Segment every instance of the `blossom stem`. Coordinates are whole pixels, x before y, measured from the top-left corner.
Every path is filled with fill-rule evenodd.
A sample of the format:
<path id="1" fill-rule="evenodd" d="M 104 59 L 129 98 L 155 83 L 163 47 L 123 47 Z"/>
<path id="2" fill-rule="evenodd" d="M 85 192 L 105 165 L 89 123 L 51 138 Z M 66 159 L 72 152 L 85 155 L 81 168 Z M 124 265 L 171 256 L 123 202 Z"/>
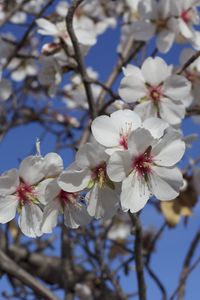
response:
<path id="1" fill-rule="evenodd" d="M 183 72 L 196 60 L 200 57 L 200 51 L 198 51 L 192 56 L 191 57 L 183 66 L 177 73 L 179 75 L 183 73 L 181 72 Z"/>

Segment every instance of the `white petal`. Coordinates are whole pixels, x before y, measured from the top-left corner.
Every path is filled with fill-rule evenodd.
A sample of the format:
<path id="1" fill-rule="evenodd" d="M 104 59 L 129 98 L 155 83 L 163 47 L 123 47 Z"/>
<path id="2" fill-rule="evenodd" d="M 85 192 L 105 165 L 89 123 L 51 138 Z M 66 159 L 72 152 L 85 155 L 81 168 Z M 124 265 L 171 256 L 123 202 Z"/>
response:
<path id="1" fill-rule="evenodd" d="M 143 123 L 143 128 L 144 128 L 150 131 L 151 135 L 155 138 L 159 138 L 163 135 L 166 128 L 169 127 L 169 124 L 161 119 L 153 117 L 146 119 Z"/>
<path id="2" fill-rule="evenodd" d="M 178 25 L 180 32 L 185 38 L 189 39 L 193 37 L 193 33 L 191 28 L 180 18 L 178 20 Z"/>
<path id="3" fill-rule="evenodd" d="M 17 169 L 12 169 L 4 173 L 0 176 L 0 194 L 3 195 L 9 195 L 14 193 L 19 185 L 19 174 Z"/>
<path id="4" fill-rule="evenodd" d="M 116 191 L 109 188 L 110 187 L 100 188 L 96 183 L 95 185 L 91 190 L 91 191 L 87 193 L 86 197 L 88 200 L 88 206 L 87 210 L 89 214 L 97 219 L 102 218 L 106 218 L 104 219 L 110 218 L 115 214 L 119 206 L 119 195 Z"/>
<path id="5" fill-rule="evenodd" d="M 46 179 L 41 182 L 35 187 L 35 192 L 34 190 L 35 194 L 36 192 L 37 198 L 40 202 L 41 203 L 44 205 L 49 201 L 49 196 L 51 195 L 53 194 L 51 194 L 47 196 L 46 193 L 47 186 L 48 186 L 50 182 L 54 181 L 56 179 L 50 178 L 48 178 Z"/>
<path id="6" fill-rule="evenodd" d="M 91 30 L 89 30 L 83 29 L 79 27 L 80 28 L 76 28 L 75 31 L 77 38 L 79 43 L 83 45 L 90 46 L 95 45 L 97 41 L 96 39 L 95 32 Z"/>
<path id="7" fill-rule="evenodd" d="M 180 56 L 179 61 L 180 59 L 180 64 L 182 65 L 186 63 L 195 53 L 195 51 L 193 49 L 189 48 L 184 48 L 181 53 Z"/>
<path id="8" fill-rule="evenodd" d="M 19 169 L 19 175 L 23 180 L 25 182 L 28 184 L 32 185 L 38 183 L 44 176 L 44 171 L 43 173 L 44 167 L 44 161 L 42 157 L 38 156 L 29 156 L 23 160 L 20 164 Z"/>
<path id="9" fill-rule="evenodd" d="M 147 41 L 152 38 L 155 33 L 156 26 L 153 24 L 149 22 L 140 21 L 136 21 L 132 26 L 132 33 L 135 40 L 140 41 Z"/>
<path id="10" fill-rule="evenodd" d="M 11 76 L 11 78 L 15 81 L 19 82 L 24 80 L 26 78 L 26 74 L 25 69 L 24 67 L 18 67 L 16 70 L 12 71 Z"/>
<path id="11" fill-rule="evenodd" d="M 43 18 L 39 18 L 41 19 L 37 19 L 36 22 L 39 27 L 38 32 L 39 33 L 43 35 L 48 35 L 57 36 L 58 34 L 58 30 L 56 26 L 54 24 L 47 20 Z"/>
<path id="12" fill-rule="evenodd" d="M 96 140 L 101 144 L 106 147 L 110 147 L 117 146 L 119 143 L 119 133 L 116 127 L 113 123 L 110 117 L 106 116 L 99 116 L 92 122 L 91 127 L 92 132 Z"/>
<path id="13" fill-rule="evenodd" d="M 126 133 L 129 129 L 131 131 L 136 129 L 141 126 L 141 120 L 139 116 L 133 111 L 128 109 L 123 109 L 125 110 L 118 110 L 110 115 L 112 121 L 118 129 L 118 133 L 119 131 L 121 134 L 122 130 Z"/>
<path id="14" fill-rule="evenodd" d="M 102 209 L 101 206 L 99 206 L 98 200 L 99 188 L 98 184 L 95 184 L 91 190 L 86 194 L 85 199 L 87 200 L 88 204 L 87 210 L 90 216 L 96 216 L 96 218 L 100 218 L 102 214 L 101 209 Z"/>
<path id="15" fill-rule="evenodd" d="M 168 168 L 158 167 L 154 166 L 152 169 L 152 173 L 149 175 L 152 193 L 159 199 L 162 200 L 171 200 L 175 198 L 179 195 L 180 189 L 183 184 L 183 180 L 182 173 L 176 168 Z"/>
<path id="16" fill-rule="evenodd" d="M 131 75 L 139 77 L 142 81 L 143 80 L 143 76 L 140 68 L 137 67 L 133 65 L 129 64 L 125 67 L 123 67 L 123 72 L 125 76 L 131 76 Z"/>
<path id="17" fill-rule="evenodd" d="M 83 204 L 79 203 L 69 203 L 68 205 L 68 209 L 72 217 L 77 225 L 85 226 L 86 225 L 92 220 L 91 216 L 89 215 L 87 211 L 87 207 Z M 65 217 L 65 224 L 67 227 L 66 223 L 67 221 Z M 64 212 L 65 214 L 65 209 Z"/>
<path id="18" fill-rule="evenodd" d="M 181 140 L 181 136 L 180 133 L 174 130 L 169 130 L 159 142 L 154 146 L 153 147 L 151 153 L 153 156 L 156 164 L 160 166 L 172 166 L 176 164 L 176 163 L 180 161 L 185 151 L 185 143 Z"/>
<path id="19" fill-rule="evenodd" d="M 96 143 L 87 143 L 81 147 L 78 151 L 76 155 L 76 164 L 81 168 L 92 168 L 96 166 L 102 162 L 107 160 L 109 157 L 105 152 L 105 148 L 102 146 Z"/>
<path id="20" fill-rule="evenodd" d="M 145 80 L 147 83 L 153 86 L 156 86 L 162 83 L 171 73 L 171 67 L 167 65 L 163 59 L 159 57 L 151 58 L 153 57 L 148 57 L 144 62 L 141 69 Z"/>
<path id="21" fill-rule="evenodd" d="M 132 213 L 135 213 L 142 209 L 145 205 L 150 197 L 150 192 L 146 183 L 143 177 L 140 177 L 135 174 L 137 173 L 132 173 L 123 181 L 122 186 L 122 190 L 120 198 L 121 202 L 122 209 L 125 210 L 129 210 L 129 208 Z"/>
<path id="22" fill-rule="evenodd" d="M 91 173 L 89 169 L 87 168 L 83 169 L 77 170 L 76 169 L 72 170 L 72 169 L 67 170 L 62 172 L 60 176 L 58 178 L 58 184 L 62 190 L 69 192 L 75 192 L 84 190 L 88 185 L 91 178 Z"/>
<path id="23" fill-rule="evenodd" d="M 41 226 L 41 229 L 43 233 L 51 233 L 53 230 L 55 226 L 56 228 L 58 216 L 61 210 L 61 207 L 59 201 L 58 201 L 56 199 L 49 201 L 49 202 L 45 208 L 44 211 L 43 218 Z"/>
<path id="24" fill-rule="evenodd" d="M 152 101 L 146 101 L 141 103 L 137 105 L 136 105 L 134 110 L 142 119 L 143 120 L 147 119 L 145 118 L 153 117 L 157 117 L 157 109 L 155 105 L 154 105 Z"/>
<path id="25" fill-rule="evenodd" d="M 128 150 L 131 155 L 137 156 L 144 153 L 147 149 L 151 145 L 154 140 L 154 139 L 150 132 L 147 130 L 143 128 L 139 128 L 130 134 L 128 141 Z"/>
<path id="26" fill-rule="evenodd" d="M 24 234 L 29 237 L 34 237 L 41 236 L 42 234 L 40 228 L 42 220 L 43 214 L 41 210 L 37 205 L 31 204 L 27 204 L 22 207 L 21 213 L 18 220 L 19 226 L 23 234 Z"/>
<path id="27" fill-rule="evenodd" d="M 63 170 L 63 161 L 62 159 L 58 154 L 54 153 L 48 153 L 44 158 L 44 169 L 43 171 L 45 175 L 45 177 L 55 177 L 59 175 Z"/>
<path id="28" fill-rule="evenodd" d="M 175 125 L 180 124 L 181 120 L 184 118 L 185 114 L 185 109 L 184 105 L 180 102 L 176 101 L 176 103 L 173 103 L 170 99 L 166 98 L 165 98 L 161 100 L 159 104 L 159 111 L 161 118 L 170 124 Z"/>
<path id="29" fill-rule="evenodd" d="M 118 152 L 113 153 L 110 158 L 107 167 L 107 173 L 110 179 L 116 182 L 120 182 L 127 176 L 130 171 L 131 167 L 131 157 L 129 151 L 116 151 Z"/>
<path id="30" fill-rule="evenodd" d="M 191 84 L 185 77 L 178 75 L 174 75 L 176 74 L 172 75 L 168 78 L 166 80 L 163 85 L 163 91 L 165 95 L 166 96 L 174 100 L 181 100 L 187 96 L 190 92 L 191 88 Z"/>
<path id="31" fill-rule="evenodd" d="M 124 100 L 129 103 L 135 102 L 146 96 L 148 93 L 148 91 L 143 80 L 136 75 L 130 75 L 132 76 L 127 76 L 123 78 L 120 84 L 119 93 L 120 97 Z"/>
<path id="32" fill-rule="evenodd" d="M 74 219 L 73 215 L 71 214 L 71 210 L 69 205 L 66 205 L 64 209 L 64 222 L 65 226 L 75 229 L 79 227 L 79 223 L 78 225 Z"/>
<path id="33" fill-rule="evenodd" d="M 18 204 L 19 204 L 19 202 L 16 196 L 9 195 L 7 196 L 0 196 L 0 223 L 6 223 L 10 221 L 15 217 Z"/>
<path id="34" fill-rule="evenodd" d="M 171 31 L 167 30 L 162 30 L 157 36 L 156 43 L 158 50 L 163 53 L 167 53 L 171 48 L 175 39 L 175 33 Z"/>

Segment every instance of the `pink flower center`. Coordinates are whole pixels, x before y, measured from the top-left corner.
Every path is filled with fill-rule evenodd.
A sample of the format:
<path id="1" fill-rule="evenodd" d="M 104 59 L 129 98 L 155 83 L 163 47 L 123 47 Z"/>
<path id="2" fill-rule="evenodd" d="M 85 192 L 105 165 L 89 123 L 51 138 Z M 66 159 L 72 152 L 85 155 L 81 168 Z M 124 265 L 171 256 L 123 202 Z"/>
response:
<path id="1" fill-rule="evenodd" d="M 193 15 L 192 10 L 190 9 L 186 10 L 183 10 L 180 17 L 181 17 L 182 20 L 186 23 L 188 23 L 192 21 Z"/>
<path id="2" fill-rule="evenodd" d="M 151 173 L 151 166 L 153 162 L 153 160 L 150 154 L 150 151 L 147 150 L 146 152 L 133 159 L 132 164 L 133 169 L 136 170 L 137 174 L 140 176 L 145 176 Z"/>
<path id="3" fill-rule="evenodd" d="M 18 187 L 15 194 L 16 194 L 21 205 L 27 204 L 31 204 L 31 203 L 36 196 L 36 194 L 33 186 L 27 184 L 22 182 Z"/>
<path id="4" fill-rule="evenodd" d="M 126 151 L 128 148 L 128 134 L 126 135 L 121 136 L 119 143 Z"/>
<path id="5" fill-rule="evenodd" d="M 70 202 L 71 203 L 75 202 L 76 198 L 76 193 L 71 193 L 61 190 L 58 196 L 59 202 L 60 200 L 61 205 L 65 206 L 66 204 Z"/>
<path id="6" fill-rule="evenodd" d="M 102 163 L 98 165 L 92 169 L 92 178 L 93 180 L 97 179 L 101 176 L 104 176 L 105 178 L 106 174 L 106 162 L 102 162 Z"/>
<path id="7" fill-rule="evenodd" d="M 159 101 L 160 101 L 161 98 L 163 94 L 162 89 L 163 88 L 159 85 L 160 86 L 150 86 L 149 89 L 149 95 L 152 101 L 156 103 Z"/>

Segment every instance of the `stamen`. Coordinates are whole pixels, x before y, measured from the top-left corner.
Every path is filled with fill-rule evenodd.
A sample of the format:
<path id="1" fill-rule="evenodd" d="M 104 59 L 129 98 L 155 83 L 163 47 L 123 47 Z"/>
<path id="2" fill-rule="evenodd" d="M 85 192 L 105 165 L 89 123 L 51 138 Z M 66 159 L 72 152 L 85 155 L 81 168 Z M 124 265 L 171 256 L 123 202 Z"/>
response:
<path id="1" fill-rule="evenodd" d="M 146 152 L 133 159 L 132 164 L 133 169 L 137 172 L 138 175 L 146 178 L 151 171 L 151 167 L 153 162 L 153 160 L 150 154 L 150 151 L 146 151 Z"/>
<path id="2" fill-rule="evenodd" d="M 27 184 L 23 182 L 18 186 L 16 193 L 16 197 L 17 196 L 19 201 L 21 205 L 27 204 L 31 204 L 36 198 L 36 194 L 33 186 Z"/>
<path id="3" fill-rule="evenodd" d="M 193 13 L 191 9 L 187 9 L 189 10 L 183 10 L 181 14 L 181 19 L 186 23 L 190 23 L 191 22 L 193 17 Z"/>
<path id="4" fill-rule="evenodd" d="M 61 190 L 58 196 L 58 198 L 62 206 L 64 206 L 68 203 L 71 202 L 69 203 L 73 203 L 77 200 L 76 199 L 77 194 L 76 193 L 72 193 Z"/>
<path id="5" fill-rule="evenodd" d="M 150 99 L 156 103 L 159 101 L 160 101 L 162 94 L 163 96 L 162 87 L 160 86 L 150 86 L 149 89 L 149 93 Z"/>
<path id="6" fill-rule="evenodd" d="M 124 132 L 123 128 L 121 128 L 120 133 L 120 138 L 119 143 L 126 151 L 128 148 L 128 137 L 132 129 L 132 123 L 130 123 L 126 122 L 125 125 L 126 127 Z"/>

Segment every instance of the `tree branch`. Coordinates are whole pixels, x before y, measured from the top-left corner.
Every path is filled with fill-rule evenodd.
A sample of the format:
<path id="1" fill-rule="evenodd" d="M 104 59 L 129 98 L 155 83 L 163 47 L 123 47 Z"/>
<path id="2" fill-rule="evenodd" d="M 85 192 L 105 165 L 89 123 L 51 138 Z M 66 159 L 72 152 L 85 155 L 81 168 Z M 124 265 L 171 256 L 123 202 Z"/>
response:
<path id="1" fill-rule="evenodd" d="M 1 250 L 0 251 L 0 269 L 8 274 L 8 275 L 13 276 L 24 284 L 31 288 L 37 295 L 45 299 L 52 300 L 58 300 L 58 299 L 50 290 L 45 287 L 31 275 L 23 269 L 11 259 Z"/>

